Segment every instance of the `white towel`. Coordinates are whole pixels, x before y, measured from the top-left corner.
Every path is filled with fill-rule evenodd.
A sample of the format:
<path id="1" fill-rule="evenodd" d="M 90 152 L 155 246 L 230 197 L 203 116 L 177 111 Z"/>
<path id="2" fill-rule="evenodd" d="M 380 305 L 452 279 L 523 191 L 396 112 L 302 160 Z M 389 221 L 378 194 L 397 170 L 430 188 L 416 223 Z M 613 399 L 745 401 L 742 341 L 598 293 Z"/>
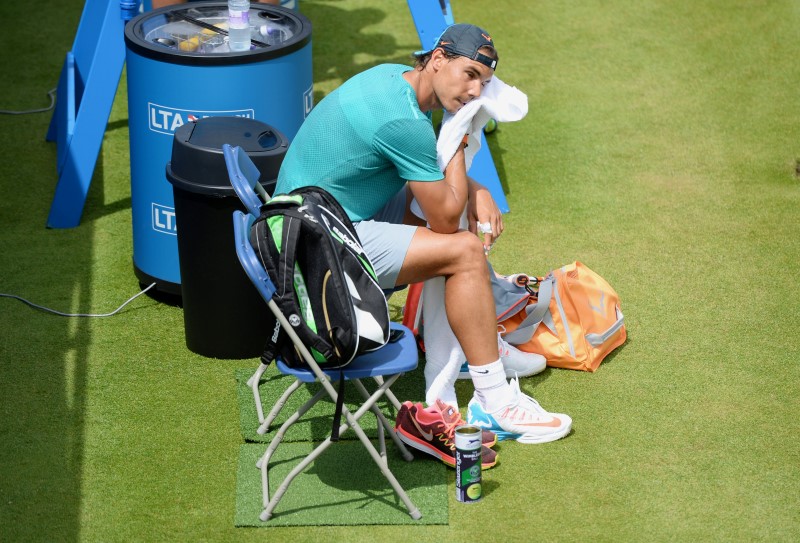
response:
<path id="1" fill-rule="evenodd" d="M 437 155 L 439 167 L 443 171 L 454 155 L 465 134 L 469 135 L 465 156 L 466 167 L 468 171 L 474 156 L 481 147 L 481 132 L 488 121 L 492 118 L 499 122 L 511 122 L 521 120 L 528 113 L 528 103 L 527 96 L 515 87 L 508 85 L 495 76 L 482 90 L 481 96 L 462 107 L 455 115 L 445 112 L 443 118 L 442 125 L 437 142 Z"/>
<path id="2" fill-rule="evenodd" d="M 437 159 L 439 167 L 443 172 L 455 153 L 465 134 L 468 134 L 468 145 L 465 151 L 465 159 L 466 169 L 469 170 L 475 155 L 481 147 L 481 134 L 484 127 L 491 118 L 499 122 L 511 122 L 520 120 L 525 117 L 528 111 L 528 103 L 527 96 L 515 87 L 508 85 L 494 75 L 482 91 L 481 96 L 462 107 L 455 115 L 445 112 L 437 142 Z M 414 214 L 421 218 L 425 218 L 417 202 L 413 200 L 411 209 Z M 466 224 L 462 219 L 462 227 L 466 228 Z"/>
<path id="3" fill-rule="evenodd" d="M 491 117 L 500 123 L 520 120 L 527 114 L 528 108 L 527 96 L 517 89 L 502 82 L 494 76 L 483 90 L 480 97 L 464 106 L 454 115 L 445 112 L 437 144 L 437 157 L 442 172 L 454 155 L 465 134 L 469 134 L 468 145 L 465 151 L 465 162 L 468 170 L 481 144 L 481 131 Z M 424 371 L 426 383 L 426 403 L 431 406 L 437 398 L 457 408 L 455 384 L 460 369 L 466 358 L 449 324 L 446 314 L 444 300 L 445 280 L 442 276 L 424 281 L 422 304 L 425 334 L 426 362 Z M 415 200 L 411 207 L 416 215 L 425 218 Z M 466 212 L 461 218 L 461 228 L 467 229 Z"/>

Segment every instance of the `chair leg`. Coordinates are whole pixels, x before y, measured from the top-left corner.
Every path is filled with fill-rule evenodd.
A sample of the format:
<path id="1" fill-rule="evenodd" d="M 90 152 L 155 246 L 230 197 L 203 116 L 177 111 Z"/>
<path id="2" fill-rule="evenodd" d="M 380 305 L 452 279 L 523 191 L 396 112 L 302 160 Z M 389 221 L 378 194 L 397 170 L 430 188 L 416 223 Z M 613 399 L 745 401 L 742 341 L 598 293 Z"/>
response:
<path id="1" fill-rule="evenodd" d="M 385 394 L 386 396 L 397 411 L 399 411 L 401 407 L 401 403 L 390 389 L 387 389 Z M 375 376 L 373 378 L 378 385 L 382 385 L 384 381 L 382 376 Z"/>
<path id="2" fill-rule="evenodd" d="M 304 404 L 297 409 L 283 424 L 276 433 L 261 458 L 257 461 L 256 466 L 263 469 L 263 465 L 268 465 L 268 461 L 274 453 L 278 446 L 282 441 L 289 427 L 299 420 L 306 412 L 324 396 L 325 391 L 321 389 L 311 398 Z"/>
<path id="3" fill-rule="evenodd" d="M 377 451 L 358 423 L 358 419 L 369 410 L 384 391 L 378 390 L 352 415 L 345 405 L 342 412 L 347 422 L 341 426 L 340 433 L 349 428 L 353 429 L 395 492 L 405 505 L 410 515 L 414 520 L 418 520 L 422 516 L 419 510 L 413 503 Z M 266 505 L 259 518 L 263 521 L 269 520 L 276 506 L 296 476 L 300 473 L 332 444 L 329 436 L 324 442 L 319 445 L 294 468 L 281 483 L 275 493 Z M 328 392 L 335 398 L 336 394 L 332 387 Z M 262 474 L 266 465 L 262 462 Z M 262 477 L 262 483 L 266 480 Z"/>
<path id="4" fill-rule="evenodd" d="M 384 416 L 374 403 L 371 409 L 376 418 L 378 449 L 379 453 L 384 465 L 388 467 L 388 460 L 386 451 L 385 436 L 385 431 Z M 352 379 L 353 384 L 357 387 L 365 399 L 369 399 L 369 393 L 359 379 Z"/>
<path id="5" fill-rule="evenodd" d="M 345 408 L 345 414 L 348 421 L 374 460 L 381 470 L 385 478 L 387 479 L 397 495 L 405 505 L 412 519 L 417 520 L 423 516 L 420 511 L 410 499 L 387 465 L 382 462 L 380 456 L 363 430 L 351 414 Z"/>
<path id="6" fill-rule="evenodd" d="M 270 459 L 281 442 L 288 428 L 298 420 L 315 404 L 325 395 L 325 389 L 320 389 L 317 393 L 288 418 L 276 433 L 261 458 L 257 462 L 255 466 L 261 470 L 262 480 L 262 502 L 265 509 L 270 502 L 269 487 L 269 479 L 268 472 Z"/>
<path id="7" fill-rule="evenodd" d="M 378 450 L 383 463 L 383 466 L 388 467 L 388 459 L 386 451 L 385 436 L 385 431 L 383 426 L 380 422 L 376 420 L 377 424 L 378 441 L 379 445 Z"/>
<path id="8" fill-rule="evenodd" d="M 405 504 L 414 520 L 421 518 L 421 514 L 410 500 L 402 487 L 396 479 L 385 461 L 378 452 L 363 430 L 357 422 L 368 409 L 377 415 L 381 423 L 389 432 L 398 446 L 405 459 L 409 462 L 413 457 L 396 435 L 393 429 L 375 404 L 378 399 L 385 394 L 386 390 L 399 378 L 401 374 L 391 375 L 371 396 L 358 378 L 351 380 L 365 397 L 365 401 L 355 414 L 350 414 L 347 408 L 342 409 L 348 423 L 340 428 L 340 434 L 346 430 L 348 425 L 354 430 L 397 494 Z"/>
<path id="9" fill-rule="evenodd" d="M 284 479 L 281 483 L 273 496 L 269 500 L 268 486 L 265 486 L 264 499 L 265 499 L 264 508 L 259 517 L 261 521 L 267 521 L 272 515 L 272 513 L 279 502 L 294 479 L 298 475 L 332 444 L 329 436 L 325 441 L 312 450 Z M 262 484 L 268 485 L 268 481 L 265 475 L 265 464 L 262 464 Z"/>
<path id="10" fill-rule="evenodd" d="M 261 363 L 254 373 L 247 382 L 247 385 L 251 387 L 256 407 L 259 424 L 261 424 L 264 420 L 263 410 L 259 390 L 258 388 L 261 377 L 268 367 L 268 365 Z"/>
<path id="11" fill-rule="evenodd" d="M 399 450 L 404 460 L 408 461 L 412 461 L 414 457 L 407 449 L 405 445 L 396 434 L 393 427 L 374 403 L 371 409 L 378 420 L 378 426 L 385 428 Z M 365 386 L 357 379 L 353 379 L 352 382 L 363 396 L 365 400 L 369 400 L 370 396 Z M 395 375 L 390 377 L 388 382 L 383 382 L 378 390 L 384 389 L 384 393 L 391 391 L 388 389 L 400 375 Z"/>
<path id="12" fill-rule="evenodd" d="M 280 398 L 276 401 L 267 417 L 265 419 L 263 416 L 259 419 L 260 425 L 256 432 L 260 435 L 266 434 L 274 420 L 282 409 L 290 396 L 299 388 L 302 383 L 301 381 L 296 379 L 284 392 Z M 259 399 L 259 406 L 260 404 L 260 397 Z"/>

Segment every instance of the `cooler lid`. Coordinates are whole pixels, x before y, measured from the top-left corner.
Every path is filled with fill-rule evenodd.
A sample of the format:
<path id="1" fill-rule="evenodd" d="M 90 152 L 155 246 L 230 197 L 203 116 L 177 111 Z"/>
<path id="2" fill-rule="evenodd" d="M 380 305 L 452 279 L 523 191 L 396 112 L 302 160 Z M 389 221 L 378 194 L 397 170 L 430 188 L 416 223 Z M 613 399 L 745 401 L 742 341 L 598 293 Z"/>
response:
<path id="1" fill-rule="evenodd" d="M 234 64 L 238 62 L 250 62 L 285 55 L 305 45 L 310 41 L 311 31 L 310 21 L 293 10 L 265 4 L 256 4 L 251 7 L 249 16 L 251 28 L 251 47 L 250 51 L 232 52 L 228 45 L 227 29 L 228 13 L 227 2 L 202 4 L 169 6 L 140 15 L 129 22 L 125 29 L 125 40 L 129 49 L 150 58 L 157 58 L 174 63 L 197 64 Z"/>

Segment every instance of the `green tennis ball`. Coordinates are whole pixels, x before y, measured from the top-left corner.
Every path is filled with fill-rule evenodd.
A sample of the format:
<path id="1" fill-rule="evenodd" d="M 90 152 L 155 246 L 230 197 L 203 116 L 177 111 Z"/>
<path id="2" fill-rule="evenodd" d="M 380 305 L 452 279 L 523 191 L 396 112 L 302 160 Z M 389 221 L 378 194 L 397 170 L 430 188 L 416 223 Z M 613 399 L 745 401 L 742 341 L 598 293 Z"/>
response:
<path id="1" fill-rule="evenodd" d="M 497 128 L 497 121 L 494 119 L 490 119 L 487 123 L 484 128 L 484 133 L 487 134 L 493 133 Z"/>
<path id="2" fill-rule="evenodd" d="M 474 484 L 467 488 L 466 494 L 469 498 L 474 500 L 481 497 L 481 484 Z"/>

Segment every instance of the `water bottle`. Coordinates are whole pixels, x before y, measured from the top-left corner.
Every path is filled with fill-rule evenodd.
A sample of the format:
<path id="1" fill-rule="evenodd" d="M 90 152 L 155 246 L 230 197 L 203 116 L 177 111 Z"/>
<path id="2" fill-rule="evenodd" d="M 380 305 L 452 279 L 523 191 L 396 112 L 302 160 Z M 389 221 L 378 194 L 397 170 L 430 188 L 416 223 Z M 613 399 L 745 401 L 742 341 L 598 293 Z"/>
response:
<path id="1" fill-rule="evenodd" d="M 229 11 L 228 24 L 229 45 L 230 51 L 246 51 L 250 49 L 250 29 L 249 14 L 250 4 L 249 0 L 228 0 L 228 13 Z"/>

